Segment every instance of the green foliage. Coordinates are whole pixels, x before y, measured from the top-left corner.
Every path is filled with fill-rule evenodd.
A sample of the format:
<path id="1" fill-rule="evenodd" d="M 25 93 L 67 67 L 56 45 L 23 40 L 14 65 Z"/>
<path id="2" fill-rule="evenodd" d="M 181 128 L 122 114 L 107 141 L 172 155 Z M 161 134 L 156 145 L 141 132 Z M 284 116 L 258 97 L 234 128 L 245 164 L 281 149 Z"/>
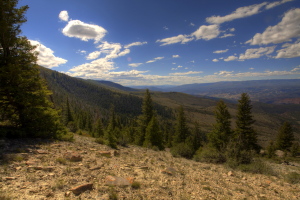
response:
<path id="1" fill-rule="evenodd" d="M 145 139 L 143 145 L 143 146 L 148 147 L 156 147 L 161 150 L 165 149 L 164 148 L 163 143 L 163 138 L 162 133 L 160 130 L 158 122 L 155 116 L 156 115 L 153 115 L 151 120 L 148 125 L 146 129 Z"/>
<path id="2" fill-rule="evenodd" d="M 252 115 L 252 107 L 250 98 L 247 93 L 243 93 L 239 101 L 238 106 L 236 125 L 235 132 L 235 140 L 239 143 L 238 145 L 244 150 L 254 150 L 252 149 L 258 150 L 257 139 L 257 134 L 255 130 L 253 129 L 253 125 L 255 122 Z"/>
<path id="3" fill-rule="evenodd" d="M 153 108 L 153 104 L 151 96 L 149 90 L 147 89 L 143 100 L 142 109 L 142 115 L 139 116 L 139 127 L 138 134 L 136 137 L 136 144 L 142 146 L 144 142 L 146 133 L 146 130 L 152 118 L 154 113 Z"/>
<path id="4" fill-rule="evenodd" d="M 189 134 L 189 130 L 186 122 L 186 118 L 184 112 L 183 106 L 181 106 L 178 108 L 177 121 L 176 119 L 175 132 L 173 141 L 173 145 L 176 146 L 176 144 L 182 143 L 185 142 Z"/>
<path id="5" fill-rule="evenodd" d="M 95 139 L 95 142 L 99 144 L 103 144 L 101 145 L 105 144 L 105 140 L 101 137 L 99 137 Z"/>
<path id="6" fill-rule="evenodd" d="M 0 27 L 1 25 L 0 34 L 0 106 L 0 122 L 16 129 L 21 130 L 22 135 L 6 135 L 9 137 L 18 137 L 22 136 L 55 138 L 59 135 L 65 134 L 66 130 L 61 124 L 59 120 L 58 112 L 54 110 L 52 104 L 47 97 L 50 93 L 46 88 L 45 84 L 40 77 L 38 68 L 36 64 L 37 58 L 36 53 L 32 53 L 35 47 L 30 44 L 26 37 L 20 37 L 19 35 L 21 32 L 20 27 L 22 23 L 26 22 L 24 15 L 29 6 L 24 6 L 16 8 L 19 1 L 15 0 L 0 1 Z"/>
<path id="7" fill-rule="evenodd" d="M 215 114 L 216 122 L 213 126 L 213 130 L 208 134 L 208 139 L 211 146 L 215 148 L 219 151 L 224 151 L 226 148 L 232 134 L 231 127 L 231 116 L 224 101 L 220 100 L 217 105 L 215 110 Z"/>
<path id="8" fill-rule="evenodd" d="M 131 188 L 136 189 L 140 189 L 141 185 L 141 183 L 136 181 L 135 181 L 131 184 Z"/>
<path id="9" fill-rule="evenodd" d="M 298 142 L 294 142 L 292 146 L 291 147 L 291 156 L 294 157 L 298 156 L 298 155 L 300 152 L 300 146 Z"/>
<path id="10" fill-rule="evenodd" d="M 208 145 L 201 148 L 199 148 L 196 152 L 193 159 L 198 162 L 216 163 L 216 164 L 220 163 L 224 163 L 226 160 L 224 153 L 223 153 L 219 151 L 215 148 Z"/>
<path id="11" fill-rule="evenodd" d="M 117 127 L 117 125 L 115 113 L 113 105 L 111 108 L 110 115 L 109 124 L 107 130 L 104 135 L 105 143 L 107 145 L 111 147 L 112 148 L 117 148 L 117 139 L 119 135 L 120 130 Z"/>
<path id="12" fill-rule="evenodd" d="M 176 145 L 172 147 L 170 151 L 173 156 L 176 157 L 182 157 L 191 159 L 192 158 L 194 154 L 194 150 L 193 147 L 192 147 L 185 143 L 180 143 L 176 144 Z"/>
<path id="13" fill-rule="evenodd" d="M 234 168 L 242 164 L 249 164 L 253 161 L 254 151 L 252 150 L 247 150 L 243 149 L 243 145 L 241 145 L 241 142 L 232 141 L 230 142 L 229 143 L 226 152 L 226 159 L 227 165 L 233 168 Z"/>
<path id="14" fill-rule="evenodd" d="M 252 163 L 248 164 L 242 164 L 237 167 L 237 169 L 242 170 L 240 171 L 251 173 L 258 174 L 262 174 L 271 176 L 275 176 L 279 175 L 273 170 L 273 168 L 262 160 L 260 159 L 255 159 Z"/>
<path id="15" fill-rule="evenodd" d="M 276 142 L 276 149 L 279 149 L 285 151 L 289 151 L 293 143 L 294 137 L 292 127 L 290 123 L 286 122 L 283 122 L 285 123 L 281 126 L 277 135 Z"/>
<path id="16" fill-rule="evenodd" d="M 98 119 L 95 125 L 94 130 L 94 137 L 99 138 L 97 137 L 102 137 L 104 136 L 104 132 L 102 120 L 100 119 Z"/>
<path id="17" fill-rule="evenodd" d="M 259 147 L 257 144 L 257 132 L 253 129 L 253 125 L 255 121 L 252 116 L 252 107 L 251 102 L 249 96 L 245 93 L 243 93 L 240 100 L 238 102 L 238 110 L 236 122 L 236 127 L 233 135 L 230 139 L 226 149 L 226 161 L 229 166 L 234 168 L 242 164 L 250 164 L 253 160 L 254 151 L 258 151 Z"/>
<path id="18" fill-rule="evenodd" d="M 275 153 L 276 149 L 273 141 L 271 141 L 267 147 L 266 149 L 266 153 L 268 158 L 271 158 L 275 156 Z"/>
<path id="19" fill-rule="evenodd" d="M 284 178 L 287 182 L 292 184 L 296 184 L 300 183 L 300 174 L 296 172 L 291 172 L 287 174 L 286 174 Z"/>

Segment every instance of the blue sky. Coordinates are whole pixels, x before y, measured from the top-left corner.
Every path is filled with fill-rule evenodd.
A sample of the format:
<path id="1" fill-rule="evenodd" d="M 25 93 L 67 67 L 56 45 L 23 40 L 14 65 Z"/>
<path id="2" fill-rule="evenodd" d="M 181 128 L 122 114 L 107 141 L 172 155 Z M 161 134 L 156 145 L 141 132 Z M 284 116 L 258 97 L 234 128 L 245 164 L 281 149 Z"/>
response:
<path id="1" fill-rule="evenodd" d="M 300 0 L 279 0 L 271 1 L 254 0 L 248 1 L 226 0 L 94 0 L 53 0 L 49 1 L 33 0 L 20 0 L 19 4 L 29 6 L 26 16 L 28 20 L 22 27 L 23 33 L 35 46 L 39 53 L 38 64 L 51 69 L 65 73 L 71 76 L 89 79 L 107 80 L 126 85 L 175 85 L 224 81 L 254 80 L 263 79 L 283 79 L 300 78 Z"/>

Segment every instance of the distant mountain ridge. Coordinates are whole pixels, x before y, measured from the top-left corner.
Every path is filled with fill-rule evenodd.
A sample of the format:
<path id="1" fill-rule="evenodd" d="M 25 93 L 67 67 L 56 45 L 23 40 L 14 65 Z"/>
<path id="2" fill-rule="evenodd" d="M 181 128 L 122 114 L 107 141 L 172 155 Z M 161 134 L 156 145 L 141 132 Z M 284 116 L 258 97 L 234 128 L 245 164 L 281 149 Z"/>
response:
<path id="1" fill-rule="evenodd" d="M 244 92 L 248 93 L 253 101 L 257 101 L 266 103 L 285 104 L 299 104 L 300 92 L 300 79 L 274 79 L 270 80 L 262 80 L 240 81 L 217 82 L 213 83 L 201 83 L 189 84 L 172 87 L 162 88 L 157 86 L 155 91 L 170 92 L 179 92 L 196 95 L 236 100 L 240 97 L 240 94 Z"/>

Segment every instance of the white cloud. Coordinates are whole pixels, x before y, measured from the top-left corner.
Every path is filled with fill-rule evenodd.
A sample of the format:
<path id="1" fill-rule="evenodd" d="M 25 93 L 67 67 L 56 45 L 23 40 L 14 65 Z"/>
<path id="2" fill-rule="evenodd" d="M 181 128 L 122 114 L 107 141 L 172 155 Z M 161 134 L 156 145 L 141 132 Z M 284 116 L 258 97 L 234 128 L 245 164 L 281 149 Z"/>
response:
<path id="1" fill-rule="evenodd" d="M 179 64 L 178 68 L 182 68 L 184 66 L 180 66 Z"/>
<path id="2" fill-rule="evenodd" d="M 193 74 L 199 74 L 204 72 L 201 71 L 189 71 L 189 72 L 175 73 L 171 73 L 168 75 L 175 76 L 181 76 Z"/>
<path id="3" fill-rule="evenodd" d="M 235 30 L 235 28 L 233 28 L 229 29 L 230 32 L 234 32 Z"/>
<path id="4" fill-rule="evenodd" d="M 119 43 L 110 43 L 106 41 L 104 42 L 100 45 L 97 47 L 100 48 L 100 52 L 106 54 L 107 54 L 105 58 L 108 59 L 112 59 L 116 58 L 120 56 L 122 56 L 120 52 L 122 48 L 122 45 Z M 128 48 L 127 50 L 129 50 Z"/>
<path id="5" fill-rule="evenodd" d="M 251 16 L 260 12 L 261 8 L 267 4 L 268 3 L 264 2 L 260 4 L 256 4 L 248 6 L 237 8 L 235 11 L 228 15 L 224 16 L 214 16 L 206 18 L 206 22 L 213 24 L 219 24 L 237 19 L 246 17 Z"/>
<path id="6" fill-rule="evenodd" d="M 300 57 L 300 42 L 293 44 L 289 44 L 288 45 L 286 44 L 282 46 L 287 48 L 285 48 L 281 49 L 277 51 L 277 54 L 275 58 L 289 58 Z"/>
<path id="7" fill-rule="evenodd" d="M 244 54 L 240 54 L 239 59 L 242 60 L 248 59 L 259 58 L 264 55 L 268 55 L 274 52 L 274 50 L 276 46 L 273 46 L 269 47 L 262 47 L 254 49 L 247 49 L 245 53 Z"/>
<path id="8" fill-rule="evenodd" d="M 124 46 L 124 48 L 129 48 L 133 46 L 140 46 L 148 43 L 146 42 L 134 42 L 130 44 Z"/>
<path id="9" fill-rule="evenodd" d="M 175 58 L 179 58 L 181 56 L 178 55 L 174 55 L 171 57 Z"/>
<path id="10" fill-rule="evenodd" d="M 147 63 L 152 63 L 158 61 L 156 60 L 160 60 L 164 58 L 165 57 L 157 57 L 153 59 L 146 62 Z"/>
<path id="11" fill-rule="evenodd" d="M 205 26 L 207 25 L 203 25 L 199 27 L 198 30 L 197 30 L 193 33 L 191 35 L 196 37 L 197 40 L 202 39 L 206 40 L 210 40 L 216 38 L 220 33 L 219 26 L 217 25 L 211 25 Z"/>
<path id="12" fill-rule="evenodd" d="M 172 37 L 159 40 L 155 41 L 163 44 L 159 45 L 162 46 L 178 43 L 184 44 L 193 40 L 194 38 L 188 35 L 181 35 L 183 34 L 176 36 Z"/>
<path id="13" fill-rule="evenodd" d="M 165 30 L 169 30 L 169 28 L 165 26 L 162 28 Z"/>
<path id="14" fill-rule="evenodd" d="M 97 51 L 90 53 L 87 57 L 86 56 L 87 60 L 91 60 L 95 59 L 99 57 L 101 53 L 101 51 Z"/>
<path id="15" fill-rule="evenodd" d="M 68 21 L 69 19 L 68 12 L 64 10 L 65 11 L 61 11 L 59 15 L 59 19 L 63 21 Z"/>
<path id="16" fill-rule="evenodd" d="M 119 56 L 124 56 L 130 53 L 130 49 L 126 49 L 124 50 L 117 55 Z"/>
<path id="17" fill-rule="evenodd" d="M 59 57 L 57 57 L 54 55 L 54 51 L 37 41 L 33 40 L 29 40 L 32 46 L 33 45 L 37 47 L 35 48 L 37 49 L 33 50 L 39 53 L 38 56 L 37 64 L 48 68 L 57 67 L 62 64 L 64 64 L 68 61 L 67 60 Z"/>
<path id="18" fill-rule="evenodd" d="M 300 65 L 291 70 L 293 72 L 300 71 Z"/>
<path id="19" fill-rule="evenodd" d="M 223 50 L 217 50 L 212 53 L 215 53 L 220 54 L 221 53 L 225 53 L 230 49 L 227 49 Z"/>
<path id="20" fill-rule="evenodd" d="M 214 62 L 218 62 L 220 60 L 216 59 L 211 60 Z"/>
<path id="21" fill-rule="evenodd" d="M 128 66 L 135 67 L 137 67 L 143 64 L 144 63 L 130 63 L 132 64 L 128 64 Z"/>
<path id="22" fill-rule="evenodd" d="M 293 38 L 300 37 L 300 8 L 295 8 L 297 9 L 288 10 L 283 17 L 281 22 L 274 26 L 269 26 L 263 33 L 259 33 L 255 34 L 253 38 L 246 42 L 246 43 L 250 43 L 252 45 L 257 45 L 275 43 L 275 44 L 284 42 L 289 41 Z"/>
<path id="23" fill-rule="evenodd" d="M 223 60 L 227 62 L 230 61 L 238 60 L 238 57 L 234 56 L 230 56 L 227 58 Z"/>
<path id="24" fill-rule="evenodd" d="M 83 50 L 78 50 L 77 53 L 82 54 L 82 55 L 87 53 L 87 51 Z"/>
<path id="25" fill-rule="evenodd" d="M 220 71 L 213 74 L 220 76 L 226 76 L 224 77 L 228 76 L 231 76 L 233 73 L 233 71 Z"/>
<path id="26" fill-rule="evenodd" d="M 102 27 L 97 25 L 89 24 L 82 22 L 79 20 L 70 20 L 67 25 L 62 31 L 63 34 L 69 37 L 73 37 L 78 38 L 84 41 L 93 40 L 97 43 L 106 35 L 107 31 Z"/>
<path id="27" fill-rule="evenodd" d="M 234 34 L 225 34 L 222 36 L 219 37 L 221 38 L 225 38 L 235 36 Z"/>
<path id="28" fill-rule="evenodd" d="M 266 9 L 270 9 L 280 5 L 287 2 L 294 1 L 292 0 L 281 0 L 283 1 L 278 1 L 271 3 L 269 3 L 266 7 Z"/>
<path id="29" fill-rule="evenodd" d="M 191 26 L 195 26 L 195 24 L 191 22 L 190 25 Z"/>

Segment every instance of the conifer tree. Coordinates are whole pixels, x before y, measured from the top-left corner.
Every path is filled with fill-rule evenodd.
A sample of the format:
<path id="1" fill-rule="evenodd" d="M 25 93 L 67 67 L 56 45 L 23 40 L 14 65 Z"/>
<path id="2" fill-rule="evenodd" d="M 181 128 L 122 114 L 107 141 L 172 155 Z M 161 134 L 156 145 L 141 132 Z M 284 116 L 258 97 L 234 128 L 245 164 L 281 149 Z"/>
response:
<path id="1" fill-rule="evenodd" d="M 250 98 L 247 93 L 242 93 L 241 98 L 238 102 L 238 110 L 236 122 L 235 134 L 235 138 L 243 150 L 256 150 L 258 149 L 257 140 L 257 134 L 253 127 L 253 125 L 255 122 L 252 115 L 252 107 Z"/>
<path id="2" fill-rule="evenodd" d="M 164 148 L 163 145 L 163 138 L 161 130 L 160 130 L 158 122 L 154 114 L 151 120 L 146 129 L 145 140 L 143 146 L 148 147 L 159 147 L 157 148 L 161 150 Z"/>
<path id="3" fill-rule="evenodd" d="M 94 132 L 94 136 L 97 138 L 99 137 L 103 137 L 104 135 L 103 124 L 101 119 L 99 118 L 96 123 L 95 126 Z"/>
<path id="4" fill-rule="evenodd" d="M 108 126 L 106 131 L 104 135 L 104 139 L 106 140 L 106 144 L 111 147 L 113 148 L 117 148 L 117 144 L 116 129 L 116 118 L 114 108 L 114 106 L 112 106 L 110 112 L 110 117 Z"/>
<path id="5" fill-rule="evenodd" d="M 0 84 L 0 121 L 5 123 L 7 125 L 22 130 L 22 134 L 33 137 L 57 137 L 67 132 L 59 121 L 58 112 L 52 108 L 53 106 L 47 97 L 50 93 L 46 88 L 45 84 L 39 75 L 39 69 L 36 64 L 37 58 L 37 54 L 32 51 L 36 48 L 30 44 L 26 37 L 19 36 L 21 32 L 20 26 L 26 21 L 24 15 L 28 8 L 28 6 L 23 6 L 17 9 L 18 0 L 1 0 L 0 3 Z M 21 135 L 14 135 L 17 137 Z"/>
<path id="6" fill-rule="evenodd" d="M 290 149 L 293 144 L 294 138 L 293 130 L 291 124 L 287 122 L 284 122 L 282 126 L 281 126 L 277 135 L 276 142 L 276 149 L 279 149 L 285 151 Z"/>
<path id="7" fill-rule="evenodd" d="M 151 96 L 149 90 L 147 89 L 144 96 L 142 107 L 142 115 L 140 116 L 138 121 L 139 125 L 138 129 L 138 133 L 136 137 L 136 144 L 142 146 L 144 142 L 145 138 L 146 130 L 152 118 L 154 113 L 153 109 L 153 105 Z"/>
<path id="8" fill-rule="evenodd" d="M 180 106 L 178 110 L 177 118 L 175 128 L 175 133 L 174 137 L 173 144 L 174 145 L 185 142 L 189 134 L 189 130 L 186 122 L 186 118 L 184 112 L 183 106 Z"/>
<path id="9" fill-rule="evenodd" d="M 223 151 L 226 148 L 232 134 L 231 125 L 231 120 L 230 122 L 231 116 L 226 105 L 223 100 L 220 100 L 217 105 L 214 113 L 215 113 L 216 122 L 213 126 L 213 129 L 208 135 L 209 144 L 214 148 L 219 151 Z"/>

